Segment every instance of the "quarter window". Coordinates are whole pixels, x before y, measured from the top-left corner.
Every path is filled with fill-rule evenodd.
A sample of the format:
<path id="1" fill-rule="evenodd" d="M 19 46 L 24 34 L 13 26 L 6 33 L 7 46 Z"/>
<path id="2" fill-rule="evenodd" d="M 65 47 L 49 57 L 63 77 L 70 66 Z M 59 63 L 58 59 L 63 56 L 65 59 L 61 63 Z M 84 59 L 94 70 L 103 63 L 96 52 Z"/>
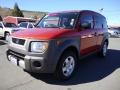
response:
<path id="1" fill-rule="evenodd" d="M 104 18 L 99 16 L 95 16 L 95 22 L 94 20 L 95 24 L 94 28 L 97 29 L 102 29 L 107 28 L 106 19 L 104 19 Z"/>

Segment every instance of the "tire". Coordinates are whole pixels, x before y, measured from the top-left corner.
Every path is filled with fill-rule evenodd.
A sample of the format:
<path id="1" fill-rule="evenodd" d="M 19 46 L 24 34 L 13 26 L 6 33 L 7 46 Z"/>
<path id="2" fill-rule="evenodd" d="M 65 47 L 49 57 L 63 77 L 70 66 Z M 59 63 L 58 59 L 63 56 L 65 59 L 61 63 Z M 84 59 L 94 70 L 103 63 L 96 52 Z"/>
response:
<path id="1" fill-rule="evenodd" d="M 65 51 L 61 57 L 61 58 L 57 66 L 57 68 L 55 74 L 57 79 L 62 80 L 67 80 L 72 76 L 73 76 L 74 73 L 76 69 L 76 66 L 77 62 L 76 64 L 77 58 L 74 52 L 70 51 Z"/>
<path id="2" fill-rule="evenodd" d="M 10 34 L 11 33 L 6 32 L 8 33 L 5 33 L 4 38 L 7 42 Z"/>
<path id="3" fill-rule="evenodd" d="M 100 51 L 98 54 L 100 57 L 105 57 L 107 54 L 108 43 L 106 42 L 104 42 Z"/>

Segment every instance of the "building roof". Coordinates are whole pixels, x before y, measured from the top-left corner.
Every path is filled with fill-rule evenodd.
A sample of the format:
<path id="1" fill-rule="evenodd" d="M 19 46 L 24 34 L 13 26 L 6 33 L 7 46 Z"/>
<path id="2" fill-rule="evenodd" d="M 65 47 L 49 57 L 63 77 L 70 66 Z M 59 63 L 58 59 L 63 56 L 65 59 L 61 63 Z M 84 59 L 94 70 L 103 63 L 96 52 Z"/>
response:
<path id="1" fill-rule="evenodd" d="M 37 20 L 32 18 L 18 17 L 12 16 L 6 16 L 8 17 L 4 17 L 4 19 L 9 18 L 11 18 L 22 19 L 34 20 Z"/>

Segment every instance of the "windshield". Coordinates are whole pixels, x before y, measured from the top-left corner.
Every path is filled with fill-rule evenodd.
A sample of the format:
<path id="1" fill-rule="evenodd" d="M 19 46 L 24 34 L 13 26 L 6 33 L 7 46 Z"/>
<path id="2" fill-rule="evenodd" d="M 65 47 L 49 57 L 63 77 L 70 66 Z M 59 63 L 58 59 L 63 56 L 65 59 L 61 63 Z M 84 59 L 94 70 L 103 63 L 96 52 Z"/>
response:
<path id="1" fill-rule="evenodd" d="M 16 24 L 12 23 L 4 23 L 4 26 L 7 27 L 11 27 L 16 28 L 18 26 Z"/>
<path id="2" fill-rule="evenodd" d="M 73 28 L 78 15 L 78 12 L 71 12 L 67 13 L 63 13 L 51 14 L 47 15 L 38 23 L 36 27 L 45 28 L 60 28 L 58 27 L 66 28 L 70 29 Z"/>

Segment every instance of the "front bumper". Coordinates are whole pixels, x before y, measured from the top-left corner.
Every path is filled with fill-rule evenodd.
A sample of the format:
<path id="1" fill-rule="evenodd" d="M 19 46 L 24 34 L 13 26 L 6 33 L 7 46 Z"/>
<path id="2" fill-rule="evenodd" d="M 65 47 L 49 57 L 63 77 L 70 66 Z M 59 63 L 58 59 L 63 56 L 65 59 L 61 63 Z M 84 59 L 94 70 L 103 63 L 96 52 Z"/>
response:
<path id="1" fill-rule="evenodd" d="M 9 49 L 9 51 L 8 49 L 6 53 L 7 55 L 8 61 L 12 62 L 9 57 L 9 56 L 17 58 L 15 59 L 17 60 L 13 62 L 17 62 L 13 64 L 16 64 L 18 66 L 19 66 L 26 70 L 26 71 L 40 73 L 49 73 L 53 70 L 50 70 L 50 68 L 47 68 L 47 63 L 45 63 L 46 60 L 42 57 L 32 56 L 24 55 L 16 52 Z"/>
<path id="2" fill-rule="evenodd" d="M 37 41 L 35 40 L 29 40 L 25 41 L 25 44 L 24 45 L 20 43 L 20 46 L 18 43 L 14 42 L 11 40 L 9 43 L 7 52 L 6 53 L 7 57 L 9 61 L 14 63 L 14 64 L 23 68 L 24 69 L 29 72 L 42 73 L 54 73 L 56 69 L 57 64 L 61 54 L 58 49 L 58 46 L 56 46 L 56 42 L 54 40 L 50 40 L 49 43 L 48 49 L 43 53 L 38 53 L 30 52 L 29 50 L 29 46 L 31 41 Z M 12 57 L 12 61 L 11 59 L 10 57 Z"/>
<path id="3" fill-rule="evenodd" d="M 8 49 L 6 53 L 7 57 L 10 62 L 14 62 L 12 61 L 14 60 L 15 63 L 13 64 L 17 64 L 16 65 L 21 67 L 27 71 L 29 72 L 42 73 L 53 73 L 56 69 L 56 67 L 59 57 L 58 55 L 60 55 L 55 53 L 57 52 L 58 53 L 58 51 L 56 49 L 56 47 L 54 43 L 49 43 L 49 47 L 47 51 L 43 54 L 37 53 L 27 52 L 27 50 L 22 47 L 20 47 L 17 45 L 18 46 L 14 45 L 8 45 Z M 13 57 L 16 59 L 11 60 L 10 59 L 9 57 L 10 57 L 14 58 Z M 30 45 L 26 45 L 28 46 Z M 25 47 L 27 48 L 29 47 Z"/>

